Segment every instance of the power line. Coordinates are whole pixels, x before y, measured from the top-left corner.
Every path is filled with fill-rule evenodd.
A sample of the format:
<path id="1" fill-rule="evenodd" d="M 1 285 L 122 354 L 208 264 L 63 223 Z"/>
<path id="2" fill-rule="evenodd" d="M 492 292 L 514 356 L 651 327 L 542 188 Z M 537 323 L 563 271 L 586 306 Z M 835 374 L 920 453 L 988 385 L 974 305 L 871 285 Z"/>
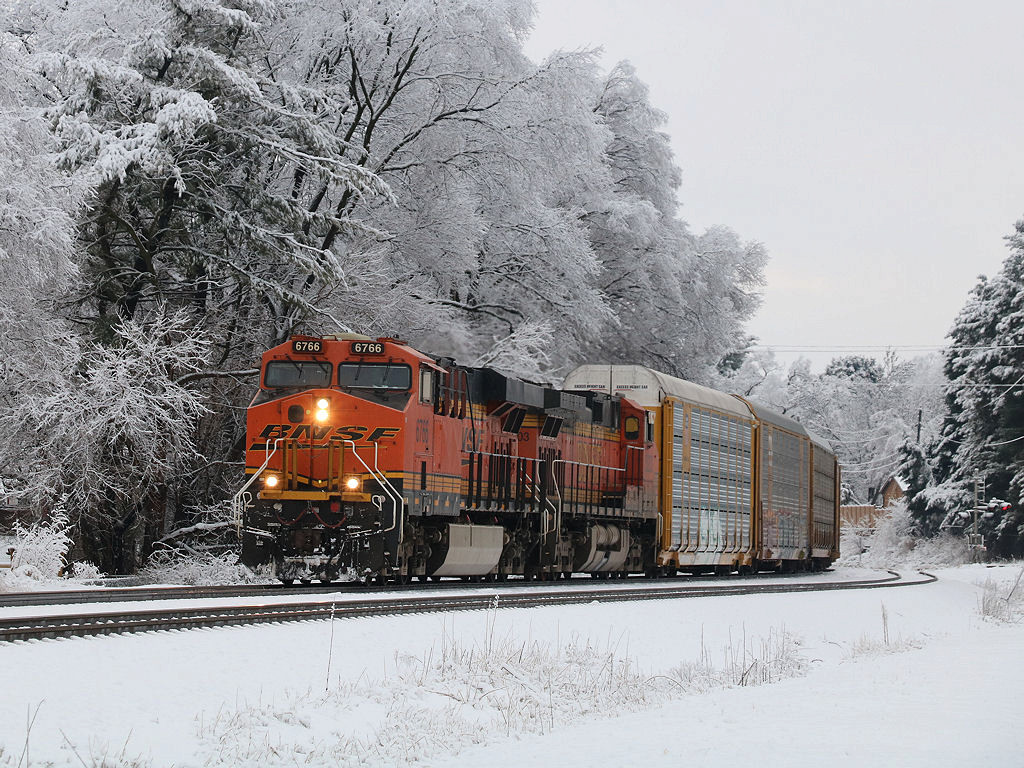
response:
<path id="1" fill-rule="evenodd" d="M 887 455 L 860 462 L 841 463 L 844 469 L 849 468 L 854 468 L 868 470 L 875 468 L 881 468 L 895 462 L 896 464 L 900 463 L 900 452 L 896 452 Z"/>
<path id="2" fill-rule="evenodd" d="M 889 465 L 885 465 L 877 468 L 855 469 L 848 469 L 844 466 L 841 466 L 841 471 L 843 475 L 852 474 L 857 474 L 868 475 L 875 474 L 884 469 L 884 474 L 888 474 L 899 467 L 899 462 Z"/>
<path id="3" fill-rule="evenodd" d="M 781 345 L 758 344 L 752 345 L 747 349 L 761 351 L 784 351 L 788 352 L 809 351 L 823 352 L 844 351 L 933 351 L 968 350 L 1024 349 L 1024 345 L 1008 344 L 968 345 L 893 345 L 889 344 L 871 345 Z"/>

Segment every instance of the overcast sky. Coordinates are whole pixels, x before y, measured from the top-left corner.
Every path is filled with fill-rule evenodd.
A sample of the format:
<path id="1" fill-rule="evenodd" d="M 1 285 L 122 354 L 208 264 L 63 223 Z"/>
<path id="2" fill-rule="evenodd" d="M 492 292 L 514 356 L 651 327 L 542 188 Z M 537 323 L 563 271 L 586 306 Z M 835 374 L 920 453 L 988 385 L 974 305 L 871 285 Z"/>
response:
<path id="1" fill-rule="evenodd" d="M 526 51 L 538 60 L 557 49 L 603 47 L 605 68 L 628 58 L 650 87 L 652 103 L 669 115 L 667 127 L 684 180 L 679 193 L 683 217 L 696 233 L 716 223 L 732 227 L 742 238 L 764 242 L 770 254 L 763 308 L 749 328 L 766 345 L 781 349 L 823 347 L 836 351 L 812 356 L 819 363 L 856 345 L 876 348 L 941 345 L 978 274 L 994 274 L 1007 253 L 1003 238 L 1024 215 L 1024 4 L 1021 0 L 960 2 L 823 0 L 804 2 L 717 0 L 536 0 L 539 17 Z M 796 354 L 780 351 L 780 359 L 791 360 Z"/>

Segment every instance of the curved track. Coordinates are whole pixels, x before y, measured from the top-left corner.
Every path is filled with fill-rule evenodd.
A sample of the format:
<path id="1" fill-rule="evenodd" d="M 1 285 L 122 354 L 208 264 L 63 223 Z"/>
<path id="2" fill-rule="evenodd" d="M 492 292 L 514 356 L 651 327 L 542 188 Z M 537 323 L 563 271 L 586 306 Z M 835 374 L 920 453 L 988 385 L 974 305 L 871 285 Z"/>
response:
<path id="1" fill-rule="evenodd" d="M 450 611 L 491 609 L 499 607 L 531 607 L 595 602 L 660 599 L 901 587 L 935 582 L 937 577 L 921 572 L 921 579 L 905 580 L 898 573 L 890 572 L 891 576 L 882 579 L 842 582 L 802 582 L 790 584 L 764 584 L 746 583 L 706 585 L 647 584 L 642 587 L 625 585 L 576 587 L 550 586 L 533 588 L 511 587 L 490 584 L 469 588 L 461 584 L 463 594 L 405 594 L 383 593 L 341 596 L 337 600 L 156 609 L 138 608 L 118 611 L 44 615 L 0 619 L 0 641 L 59 638 L 156 630 L 195 628 L 332 618 L 340 616 L 371 616 Z"/>

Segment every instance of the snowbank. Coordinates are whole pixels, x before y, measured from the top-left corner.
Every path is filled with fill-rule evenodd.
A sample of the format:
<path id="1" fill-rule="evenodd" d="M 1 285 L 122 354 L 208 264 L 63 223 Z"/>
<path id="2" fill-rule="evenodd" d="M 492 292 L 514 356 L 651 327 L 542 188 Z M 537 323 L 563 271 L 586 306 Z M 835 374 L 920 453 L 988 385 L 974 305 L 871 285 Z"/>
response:
<path id="1" fill-rule="evenodd" d="M 1023 747 L 1021 732 L 1004 724 L 1024 683 L 1024 669 L 1017 662 L 1024 624 L 980 615 L 987 579 L 1005 596 L 1021 568 L 974 565 L 939 571 L 939 583 L 895 589 L 650 601 L 506 610 L 499 603 L 487 611 L 340 620 L 0 645 L 0 767 L 18 765 L 27 739 L 34 764 L 158 765 L 389 766 L 412 763 L 463 768 L 485 764 L 556 765 L 569 768 L 601 764 L 670 766 L 689 759 L 721 764 L 751 754 L 782 756 L 790 766 L 879 764 L 899 732 L 919 753 L 897 761 L 900 765 L 959 766 L 978 750 L 993 765 L 1009 765 Z M 960 738 L 960 725 L 979 729 L 970 740 Z M 933 728 L 954 718 L 958 729 Z M 941 711 L 946 701 L 956 701 L 956 711 Z"/>

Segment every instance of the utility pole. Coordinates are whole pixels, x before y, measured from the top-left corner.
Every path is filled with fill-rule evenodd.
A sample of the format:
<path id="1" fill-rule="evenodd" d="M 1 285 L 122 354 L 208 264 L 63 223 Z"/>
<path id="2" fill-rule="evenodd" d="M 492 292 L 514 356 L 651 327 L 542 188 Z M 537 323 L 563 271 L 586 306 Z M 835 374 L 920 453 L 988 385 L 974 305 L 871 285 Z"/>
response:
<path id="1" fill-rule="evenodd" d="M 923 410 L 919 408 L 918 414 L 916 443 L 920 446 Z"/>

